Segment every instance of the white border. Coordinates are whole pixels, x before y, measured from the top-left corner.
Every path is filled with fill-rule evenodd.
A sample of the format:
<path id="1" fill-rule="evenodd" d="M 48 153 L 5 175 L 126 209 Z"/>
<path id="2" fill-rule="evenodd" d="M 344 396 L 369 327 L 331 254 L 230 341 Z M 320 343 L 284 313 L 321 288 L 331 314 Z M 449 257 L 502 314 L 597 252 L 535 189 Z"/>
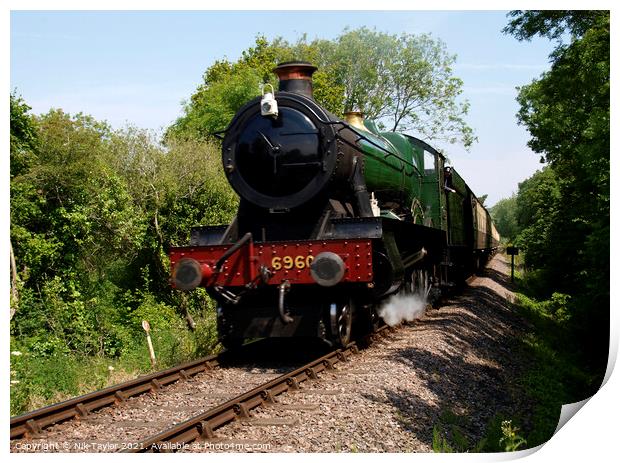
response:
<path id="1" fill-rule="evenodd" d="M 8 94 L 10 90 L 9 58 L 10 48 L 10 10 L 169 10 L 232 10 L 387 10 L 492 10 L 535 9 L 543 6 L 547 9 L 612 9 L 612 73 L 615 74 L 614 52 L 618 50 L 618 28 L 615 19 L 618 9 L 612 1 L 593 0 L 588 2 L 549 0 L 542 4 L 538 1 L 476 1 L 463 3 L 455 0 L 436 0 L 432 2 L 385 0 L 381 2 L 365 0 L 335 2 L 323 0 L 296 3 L 280 1 L 263 2 L 257 5 L 245 0 L 227 4 L 222 2 L 209 3 L 196 0 L 177 0 L 173 2 L 161 0 L 142 2 L 135 0 L 96 0 L 88 2 L 73 0 L 51 2 L 43 0 L 4 1 L 0 13 L 0 36 L 2 40 L 2 62 L 0 79 L 4 85 L 3 105 L 0 110 L 5 122 L 0 129 L 2 144 L 0 167 L 5 179 L 1 184 L 3 197 L 1 213 L 4 218 L 9 218 L 8 185 L 8 169 L 9 165 Z M 606 461 L 615 451 L 616 434 L 615 413 L 620 410 L 618 396 L 620 391 L 618 374 L 612 375 L 618 348 L 618 319 L 617 310 L 611 310 L 611 338 L 609 364 L 605 382 L 600 391 L 579 410 L 576 418 L 568 421 L 548 443 L 537 449 L 509 454 L 446 455 L 428 454 L 389 454 L 390 459 L 403 461 L 434 459 L 455 459 L 461 461 L 495 461 L 527 457 L 527 461 L 548 461 L 559 458 L 582 460 Z M 6 437 L 1 443 L 8 454 L 9 419 L 8 356 L 9 344 L 8 325 L 9 290 L 8 264 L 1 269 L 0 278 L 5 282 L 3 330 L 4 348 L 2 359 L 2 369 L 5 387 L 2 404 L 3 416 L 3 430 Z M 297 454 L 289 455 L 278 454 L 256 455 L 218 455 L 206 457 L 223 461 L 251 458 L 256 461 L 270 462 L 293 458 L 309 461 L 321 458 L 344 460 L 351 459 L 373 461 L 378 457 L 374 454 L 354 455 Z M 4 219 L 0 234 L 0 245 L 4 255 L 8 257 L 8 220 Z M 30 455 L 25 458 L 38 458 L 68 460 L 75 458 L 84 459 L 84 455 L 64 455 Z M 612 162 L 612 195 L 617 198 L 616 162 Z M 616 241 L 612 239 L 610 252 L 613 263 L 618 254 Z M 612 238 L 617 228 L 617 214 L 612 210 Z M 619 302 L 617 287 L 612 286 L 611 303 Z M 617 268 L 612 264 L 610 279 L 618 282 Z M 611 127 L 619 127 L 616 112 L 612 111 Z M 618 101 L 618 91 L 612 85 L 612 104 Z M 615 151 L 614 131 L 612 131 L 611 152 Z M 186 457 L 204 460 L 205 455 L 194 455 Z M 21 455 L 9 454 L 10 458 L 21 458 Z"/>

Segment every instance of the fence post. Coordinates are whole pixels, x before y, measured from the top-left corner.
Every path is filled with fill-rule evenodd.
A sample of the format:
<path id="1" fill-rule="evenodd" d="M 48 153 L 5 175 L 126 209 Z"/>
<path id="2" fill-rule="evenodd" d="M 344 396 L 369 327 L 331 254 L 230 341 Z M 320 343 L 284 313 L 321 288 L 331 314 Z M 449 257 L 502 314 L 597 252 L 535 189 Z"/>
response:
<path id="1" fill-rule="evenodd" d="M 150 335 L 150 325 L 148 321 L 144 320 L 142 322 L 142 326 L 146 333 L 146 337 L 149 351 L 150 359 L 152 368 L 154 369 L 156 364 L 156 361 L 155 354 Z"/>

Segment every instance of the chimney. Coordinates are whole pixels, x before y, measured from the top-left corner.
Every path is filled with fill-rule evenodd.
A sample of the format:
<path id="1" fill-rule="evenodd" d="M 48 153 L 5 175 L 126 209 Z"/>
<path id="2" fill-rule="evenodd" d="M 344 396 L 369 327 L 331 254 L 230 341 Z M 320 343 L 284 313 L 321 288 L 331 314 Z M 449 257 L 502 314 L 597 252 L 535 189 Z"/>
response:
<path id="1" fill-rule="evenodd" d="M 318 69 L 310 63 L 303 61 L 291 61 L 281 63 L 272 71 L 279 77 L 279 91 L 283 91 L 301 94 L 313 100 L 312 74 Z"/>

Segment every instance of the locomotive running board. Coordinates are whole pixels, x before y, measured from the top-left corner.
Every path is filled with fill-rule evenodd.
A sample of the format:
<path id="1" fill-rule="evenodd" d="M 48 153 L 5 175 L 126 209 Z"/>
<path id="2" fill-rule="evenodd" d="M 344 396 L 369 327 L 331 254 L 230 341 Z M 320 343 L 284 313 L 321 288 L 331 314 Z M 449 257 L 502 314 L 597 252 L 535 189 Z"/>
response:
<path id="1" fill-rule="evenodd" d="M 368 218 L 351 218 L 331 219 L 326 231 L 321 238 L 332 239 L 363 238 L 368 239 L 381 238 L 383 234 L 382 218 L 378 217 L 370 217 Z"/>
<path id="2" fill-rule="evenodd" d="M 368 239 L 381 238 L 383 234 L 382 218 L 378 217 L 372 217 L 370 218 L 347 218 L 337 219 L 333 218 L 329 220 L 324 232 L 319 236 L 313 239 L 353 239 L 357 238 Z M 230 227 L 224 225 L 218 226 L 202 226 L 192 227 L 191 231 L 190 246 L 207 246 L 221 244 Z"/>

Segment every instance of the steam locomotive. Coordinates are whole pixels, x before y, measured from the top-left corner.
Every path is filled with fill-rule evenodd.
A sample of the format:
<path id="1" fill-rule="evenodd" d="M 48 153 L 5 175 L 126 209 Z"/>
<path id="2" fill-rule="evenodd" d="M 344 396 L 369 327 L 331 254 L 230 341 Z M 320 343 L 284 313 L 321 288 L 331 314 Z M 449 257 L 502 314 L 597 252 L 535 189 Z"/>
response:
<path id="1" fill-rule="evenodd" d="M 456 171 L 447 165 L 442 154 L 423 141 L 404 133 L 380 132 L 373 121 L 362 119 L 361 113 L 347 113 L 343 121 L 326 110 L 312 98 L 312 75 L 317 69 L 308 62 L 285 62 L 273 69 L 279 79 L 279 92 L 268 92 L 250 101 L 238 111 L 222 136 L 222 159 L 225 175 L 241 200 L 234 222 L 223 226 L 203 226 L 192 228 L 189 246 L 170 249 L 173 287 L 188 291 L 202 285 L 217 302 L 217 320 L 220 342 L 230 349 L 250 338 L 303 336 L 319 337 L 334 345 L 347 345 L 355 332 L 369 332 L 381 322 L 378 309 L 387 298 L 400 292 L 417 294 L 435 303 L 442 293 L 482 267 L 498 246 L 499 236 L 486 210 Z"/>

